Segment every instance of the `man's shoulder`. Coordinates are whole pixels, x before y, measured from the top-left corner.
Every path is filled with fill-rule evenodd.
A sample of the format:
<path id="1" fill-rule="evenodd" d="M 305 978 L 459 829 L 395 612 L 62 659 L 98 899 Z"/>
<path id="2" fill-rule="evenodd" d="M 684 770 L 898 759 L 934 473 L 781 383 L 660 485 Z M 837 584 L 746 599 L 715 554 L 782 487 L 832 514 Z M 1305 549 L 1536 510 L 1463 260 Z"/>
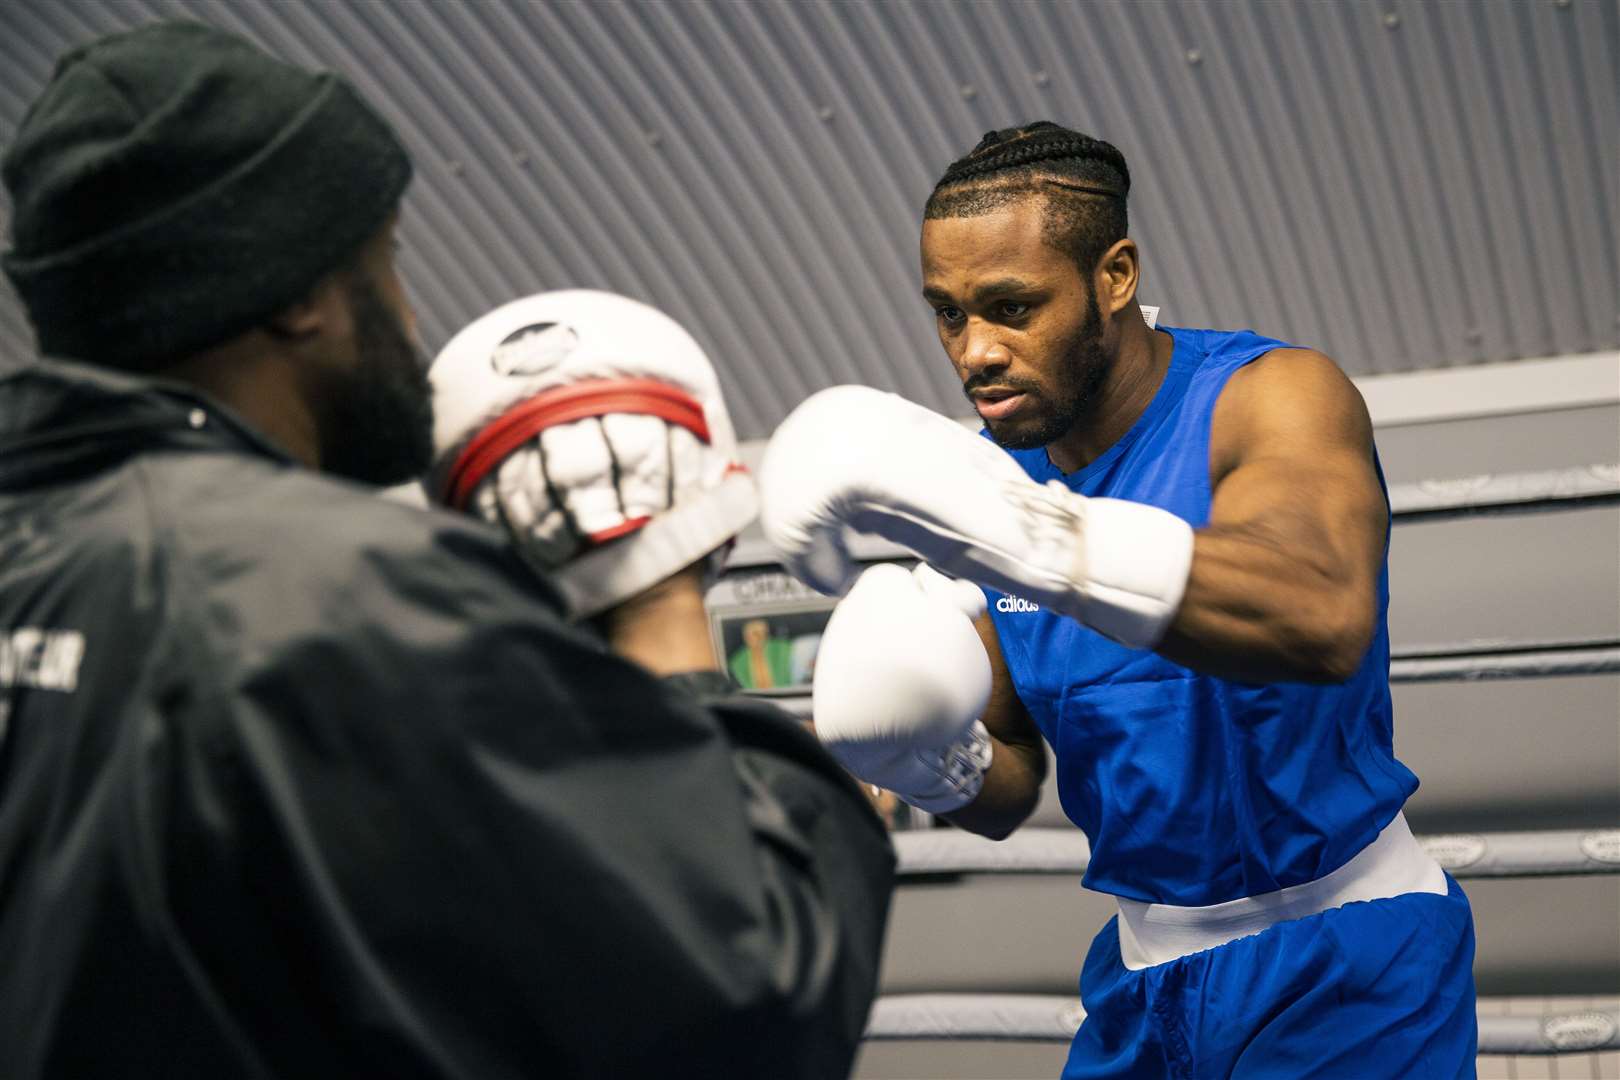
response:
<path id="1" fill-rule="evenodd" d="M 1354 387 L 1337 363 L 1319 350 L 1282 343 L 1278 343 L 1259 352 L 1232 372 L 1227 384 L 1227 394 L 1254 395 L 1259 400 L 1278 395 L 1337 396 Z"/>
<path id="2" fill-rule="evenodd" d="M 1211 427 L 1211 476 L 1224 475 L 1251 452 L 1272 453 L 1278 446 L 1342 446 L 1370 455 L 1372 448 L 1372 425 L 1359 390 L 1337 363 L 1321 351 L 1289 346 L 1268 350 L 1231 373 L 1217 401 Z"/>
<path id="3" fill-rule="evenodd" d="M 1186 354 L 1184 362 L 1193 369 L 1193 378 L 1210 384 L 1227 412 L 1231 412 L 1231 400 L 1246 396 L 1271 394 L 1273 385 L 1285 392 L 1297 384 L 1308 386 L 1325 381 L 1336 384 L 1348 382 L 1336 363 L 1321 351 L 1249 329 L 1215 329 L 1160 326 L 1175 339 L 1178 354 Z"/>
<path id="4" fill-rule="evenodd" d="M 1258 359 L 1278 350 L 1295 350 L 1300 347 L 1283 339 L 1264 334 L 1251 329 L 1220 329 L 1161 326 L 1162 330 L 1174 338 L 1178 348 L 1197 355 L 1202 369 L 1209 371 L 1223 368 L 1229 371 L 1246 366 Z"/>
<path id="5" fill-rule="evenodd" d="M 405 547 L 434 530 L 434 512 L 380 496 L 375 490 L 294 465 L 233 452 L 191 453 L 147 457 L 142 463 L 152 477 L 157 519 L 201 540 L 266 547 L 281 554 L 290 540 L 295 547 L 339 552 L 383 538 Z"/>
<path id="6" fill-rule="evenodd" d="M 554 588 L 525 566 L 499 532 L 467 516 L 385 498 L 372 489 L 299 468 L 239 455 L 191 455 L 181 470 L 152 467 L 172 473 L 156 484 L 155 522 L 185 566 L 190 588 L 249 612 L 249 618 L 267 623 L 281 622 L 288 633 L 303 626 L 376 620 L 403 606 L 462 611 L 479 606 L 530 610 L 537 615 L 554 618 L 562 607 Z"/>

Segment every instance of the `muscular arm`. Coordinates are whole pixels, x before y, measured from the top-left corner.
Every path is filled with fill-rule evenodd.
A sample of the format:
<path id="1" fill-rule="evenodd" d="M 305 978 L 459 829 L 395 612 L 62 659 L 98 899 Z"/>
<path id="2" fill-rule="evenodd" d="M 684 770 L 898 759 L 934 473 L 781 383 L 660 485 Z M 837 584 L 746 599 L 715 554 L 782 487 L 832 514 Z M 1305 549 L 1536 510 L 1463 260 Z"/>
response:
<path id="1" fill-rule="evenodd" d="M 1388 509 L 1373 465 L 1371 425 L 1358 391 L 1326 356 L 1307 350 L 1277 350 L 1234 374 L 1217 404 L 1212 423 L 1211 454 L 1212 505 L 1209 525 L 1196 533 L 1192 568 L 1182 603 L 1157 651 L 1171 660 L 1202 672 L 1245 681 L 1341 681 L 1355 672 L 1372 636 L 1377 612 L 1376 591 L 1388 525 Z"/>
<path id="2" fill-rule="evenodd" d="M 990 660 L 992 681 L 990 699 L 981 718 L 992 738 L 992 759 L 979 795 L 969 804 L 945 817 L 958 827 L 995 839 L 1003 839 L 1027 819 L 1035 808 L 1048 767 L 1042 736 L 1015 692 L 991 618 L 986 613 L 974 622 Z"/>

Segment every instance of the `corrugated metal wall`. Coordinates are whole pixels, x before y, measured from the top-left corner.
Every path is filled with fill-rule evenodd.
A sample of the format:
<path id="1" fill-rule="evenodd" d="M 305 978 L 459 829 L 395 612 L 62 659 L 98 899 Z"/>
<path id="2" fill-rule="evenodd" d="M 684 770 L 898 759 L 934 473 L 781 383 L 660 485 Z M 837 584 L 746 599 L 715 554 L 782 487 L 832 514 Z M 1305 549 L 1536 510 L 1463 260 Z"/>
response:
<path id="1" fill-rule="evenodd" d="M 966 412 L 917 293 L 916 244 L 920 205 L 941 169 L 992 127 L 1047 116 L 1118 143 L 1133 166 L 1132 231 L 1145 251 L 1145 297 L 1179 325 L 1249 326 L 1325 349 L 1356 374 L 1615 348 L 1620 342 L 1620 100 L 1620 6 L 1612 0 L 1372 0 L 1064 3 L 848 2 L 513 3 L 9 0 L 0 10 L 0 141 L 8 141 L 63 47 L 163 15 L 189 15 L 242 32 L 290 60 L 344 70 L 398 124 L 420 166 L 407 200 L 405 265 L 430 349 L 497 302 L 546 287 L 603 286 L 651 301 L 689 324 L 723 368 L 741 435 L 762 436 L 808 392 L 843 380 L 877 384 L 949 412 Z M 30 354 L 32 337 L 9 291 L 0 300 L 0 356 Z"/>

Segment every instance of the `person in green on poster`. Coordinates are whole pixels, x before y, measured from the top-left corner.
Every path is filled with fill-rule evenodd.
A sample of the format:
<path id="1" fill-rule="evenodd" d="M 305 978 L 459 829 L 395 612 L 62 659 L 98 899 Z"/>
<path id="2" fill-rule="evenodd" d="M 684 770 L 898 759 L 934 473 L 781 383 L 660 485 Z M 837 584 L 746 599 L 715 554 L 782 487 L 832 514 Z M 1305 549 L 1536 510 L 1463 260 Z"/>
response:
<path id="1" fill-rule="evenodd" d="M 788 639 L 771 636 L 769 622 L 761 617 L 746 622 L 742 628 L 743 645 L 730 654 L 729 669 L 737 684 L 744 689 L 767 689 L 788 687 L 794 684 L 793 670 L 792 643 Z"/>

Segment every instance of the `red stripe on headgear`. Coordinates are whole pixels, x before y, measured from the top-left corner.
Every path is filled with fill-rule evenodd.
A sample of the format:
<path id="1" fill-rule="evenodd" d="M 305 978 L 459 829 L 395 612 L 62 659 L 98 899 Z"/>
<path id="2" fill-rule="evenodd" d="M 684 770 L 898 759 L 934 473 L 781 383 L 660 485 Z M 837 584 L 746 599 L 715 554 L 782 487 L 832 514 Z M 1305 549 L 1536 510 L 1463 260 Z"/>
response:
<path id="1" fill-rule="evenodd" d="M 668 384 L 651 379 L 597 380 L 558 387 L 520 402 L 481 430 L 459 453 L 444 482 L 446 505 L 463 510 L 476 487 L 500 462 L 546 428 L 591 417 L 623 413 L 655 416 L 687 429 L 706 444 L 711 441 L 702 406 L 694 398 Z"/>

